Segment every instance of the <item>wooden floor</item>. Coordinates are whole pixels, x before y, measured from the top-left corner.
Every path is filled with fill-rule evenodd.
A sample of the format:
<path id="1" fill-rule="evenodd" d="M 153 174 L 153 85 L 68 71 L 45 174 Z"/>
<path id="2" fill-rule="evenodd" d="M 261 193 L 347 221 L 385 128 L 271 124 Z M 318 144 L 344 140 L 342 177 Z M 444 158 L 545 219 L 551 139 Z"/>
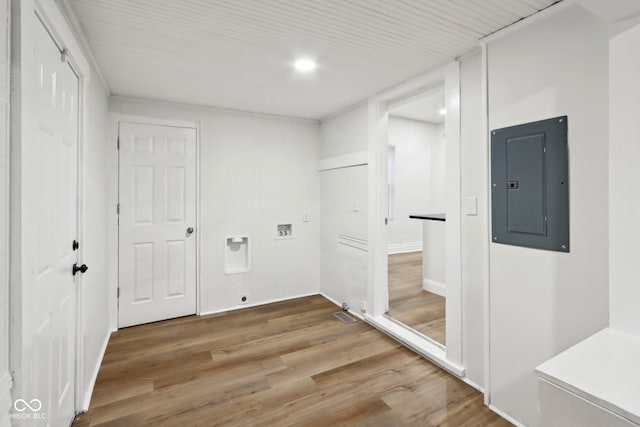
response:
<path id="1" fill-rule="evenodd" d="M 124 329 L 112 334 L 98 377 L 89 412 L 77 417 L 74 426 L 259 426 L 266 425 L 289 426 L 506 426 L 511 425 L 485 407 L 480 393 L 361 321 L 347 325 L 331 316 L 339 308 L 320 296 L 313 296 L 227 313 L 201 317 L 193 316 Z"/>
<path id="2" fill-rule="evenodd" d="M 412 252 L 400 254 L 389 255 L 388 261 L 389 316 L 420 332 L 445 346 L 446 343 L 445 326 L 445 298 L 441 296 L 423 290 L 422 252 Z"/>

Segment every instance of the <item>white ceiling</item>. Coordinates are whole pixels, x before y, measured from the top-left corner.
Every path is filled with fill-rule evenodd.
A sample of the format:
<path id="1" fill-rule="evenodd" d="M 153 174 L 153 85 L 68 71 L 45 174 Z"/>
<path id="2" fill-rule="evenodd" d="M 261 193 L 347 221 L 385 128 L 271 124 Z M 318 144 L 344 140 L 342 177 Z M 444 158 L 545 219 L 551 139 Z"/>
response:
<path id="1" fill-rule="evenodd" d="M 472 50 L 480 38 L 550 5 L 557 0 L 119 0 L 68 0 L 81 24 L 101 70 L 113 94 L 141 97 L 298 117 L 319 119 L 364 99 L 371 95 Z M 301 55 L 317 59 L 318 69 L 305 75 L 292 71 L 292 62 Z"/>
<path id="2" fill-rule="evenodd" d="M 444 123 L 445 119 L 444 115 L 439 112 L 444 108 L 445 101 L 444 94 L 444 87 L 441 90 L 415 97 L 408 101 L 399 105 L 389 109 L 390 116 L 439 124 Z"/>

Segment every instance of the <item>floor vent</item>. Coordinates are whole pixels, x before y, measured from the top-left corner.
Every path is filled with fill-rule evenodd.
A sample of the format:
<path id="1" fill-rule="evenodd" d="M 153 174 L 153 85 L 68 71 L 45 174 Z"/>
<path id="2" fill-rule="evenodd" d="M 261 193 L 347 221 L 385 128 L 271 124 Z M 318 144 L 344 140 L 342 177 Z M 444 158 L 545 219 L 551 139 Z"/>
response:
<path id="1" fill-rule="evenodd" d="M 345 323 L 349 324 L 350 323 L 355 323 L 357 320 L 345 312 L 344 311 L 340 311 L 338 312 L 334 312 L 333 315 L 334 316 L 338 319 Z"/>

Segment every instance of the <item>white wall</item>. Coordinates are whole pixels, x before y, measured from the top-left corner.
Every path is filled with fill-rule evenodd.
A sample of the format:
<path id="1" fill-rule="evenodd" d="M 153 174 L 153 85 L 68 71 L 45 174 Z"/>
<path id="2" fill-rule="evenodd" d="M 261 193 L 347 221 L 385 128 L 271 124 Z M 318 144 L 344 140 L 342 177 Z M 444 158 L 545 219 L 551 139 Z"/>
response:
<path id="1" fill-rule="evenodd" d="M 200 122 L 201 212 L 201 227 L 199 235 L 201 247 L 201 313 L 208 313 L 240 307 L 240 293 L 250 293 L 248 304 L 256 304 L 319 292 L 320 180 L 318 169 L 319 145 L 319 126 L 317 122 L 288 119 L 136 99 L 111 98 L 110 111 L 114 114 L 111 126 L 114 137 L 118 114 L 170 120 L 195 121 Z M 226 236 L 247 233 L 250 237 L 252 266 L 248 274 L 224 275 L 223 250 Z M 277 223 L 293 223 L 294 238 L 289 240 L 275 240 L 275 232 Z M 303 222 L 304 211 L 309 212 L 310 222 Z"/>
<path id="2" fill-rule="evenodd" d="M 108 275 L 109 271 L 109 264 L 113 262 L 113 255 L 107 251 L 109 237 L 108 230 L 109 219 L 114 217 L 115 211 L 114 206 L 110 206 L 107 199 L 109 178 L 108 161 L 109 146 L 107 139 L 108 95 L 97 74 L 96 68 L 91 69 L 92 76 L 86 95 L 86 137 L 82 150 L 82 165 L 83 171 L 82 190 L 83 234 L 80 240 L 82 258 L 82 262 L 88 265 L 89 269 L 82 277 L 79 289 L 82 311 L 82 331 L 84 351 L 83 370 L 81 380 L 83 384 L 82 409 L 88 409 L 91 394 L 110 332 L 109 289 Z"/>
<path id="3" fill-rule="evenodd" d="M 463 202 L 461 216 L 462 319 L 463 339 L 463 363 L 466 369 L 466 378 L 484 388 L 484 287 L 486 282 L 488 253 L 487 226 L 487 192 L 485 176 L 487 172 L 487 149 L 482 128 L 482 117 L 485 112 L 482 102 L 482 73 L 481 54 L 477 53 L 462 60 L 460 71 L 461 93 L 461 197 Z M 470 197 L 477 198 L 477 215 L 465 215 L 464 200 Z"/>
<path id="4" fill-rule="evenodd" d="M 9 279 L 8 273 L 9 265 L 9 170 L 9 124 L 8 120 L 9 108 L 9 0 L 0 0 L 0 7 L 0 426 L 9 426 L 8 413 L 12 403 L 10 393 L 11 382 L 9 372 L 9 306 L 8 301 Z"/>
<path id="5" fill-rule="evenodd" d="M 562 253 L 491 243 L 490 252 L 490 382 L 491 404 L 524 424 L 532 426 L 537 424 L 535 366 L 608 325 L 608 125 L 608 27 L 580 7 L 573 5 L 552 15 L 490 42 L 488 46 L 489 110 L 489 128 L 493 129 L 568 114 L 569 137 L 571 253 Z"/>
<path id="6" fill-rule="evenodd" d="M 388 223 L 388 244 L 391 249 L 400 245 L 409 243 L 422 242 L 422 220 L 410 219 L 409 215 L 416 214 L 439 213 L 445 212 L 445 184 L 444 179 L 445 163 L 444 126 L 430 123 L 390 116 L 388 123 L 388 144 L 396 146 L 396 158 L 395 181 L 396 186 L 395 199 L 394 219 Z"/>
<path id="7" fill-rule="evenodd" d="M 321 198 L 322 214 L 320 264 L 321 292 L 338 303 L 345 302 L 358 313 L 367 295 L 367 286 L 368 192 L 368 166 L 363 165 L 321 171 Z M 368 105 L 363 105 L 321 122 L 321 140 L 320 159 L 325 159 L 368 150 Z M 340 234 L 348 239 L 339 239 Z"/>
<path id="8" fill-rule="evenodd" d="M 610 156 L 609 160 L 610 178 L 609 188 L 610 192 L 610 252 L 609 256 L 610 268 L 610 327 L 640 336 L 640 282 L 638 278 L 638 242 L 640 238 L 640 202 L 637 196 L 640 185 L 640 169 L 637 162 L 640 157 L 640 80 L 640 58 L 637 54 L 640 50 L 640 24 L 610 39 Z"/>

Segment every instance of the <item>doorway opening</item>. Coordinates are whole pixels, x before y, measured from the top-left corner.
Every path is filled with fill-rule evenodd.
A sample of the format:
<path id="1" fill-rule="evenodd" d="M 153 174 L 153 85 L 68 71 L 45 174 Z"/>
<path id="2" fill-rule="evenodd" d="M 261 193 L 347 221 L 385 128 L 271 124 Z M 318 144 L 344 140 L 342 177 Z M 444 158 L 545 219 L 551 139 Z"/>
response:
<path id="1" fill-rule="evenodd" d="M 445 107 L 444 84 L 435 88 L 400 101 L 388 107 L 388 222 L 387 232 L 388 252 L 388 308 L 386 316 L 422 335 L 444 349 L 446 344 L 446 249 L 445 132 L 446 111 Z"/>
<path id="2" fill-rule="evenodd" d="M 367 310 L 364 317 L 371 324 L 457 376 L 464 377 L 465 371 L 462 358 L 462 312 L 460 214 L 460 95 L 459 62 L 453 62 L 386 91 L 369 100 L 370 161 L 369 166 L 369 273 Z M 412 104 L 429 103 L 441 104 L 429 111 L 443 117 L 427 119 L 433 125 L 423 126 L 423 134 L 432 133 L 432 147 L 422 146 L 423 154 L 407 152 L 408 131 L 398 131 L 397 121 L 413 121 L 396 117 L 401 114 L 410 115 Z M 431 301 L 432 307 L 421 306 L 420 295 Z M 398 276 L 401 282 L 411 280 L 413 284 L 396 287 Z M 432 157 L 425 154 L 433 147 Z"/>

